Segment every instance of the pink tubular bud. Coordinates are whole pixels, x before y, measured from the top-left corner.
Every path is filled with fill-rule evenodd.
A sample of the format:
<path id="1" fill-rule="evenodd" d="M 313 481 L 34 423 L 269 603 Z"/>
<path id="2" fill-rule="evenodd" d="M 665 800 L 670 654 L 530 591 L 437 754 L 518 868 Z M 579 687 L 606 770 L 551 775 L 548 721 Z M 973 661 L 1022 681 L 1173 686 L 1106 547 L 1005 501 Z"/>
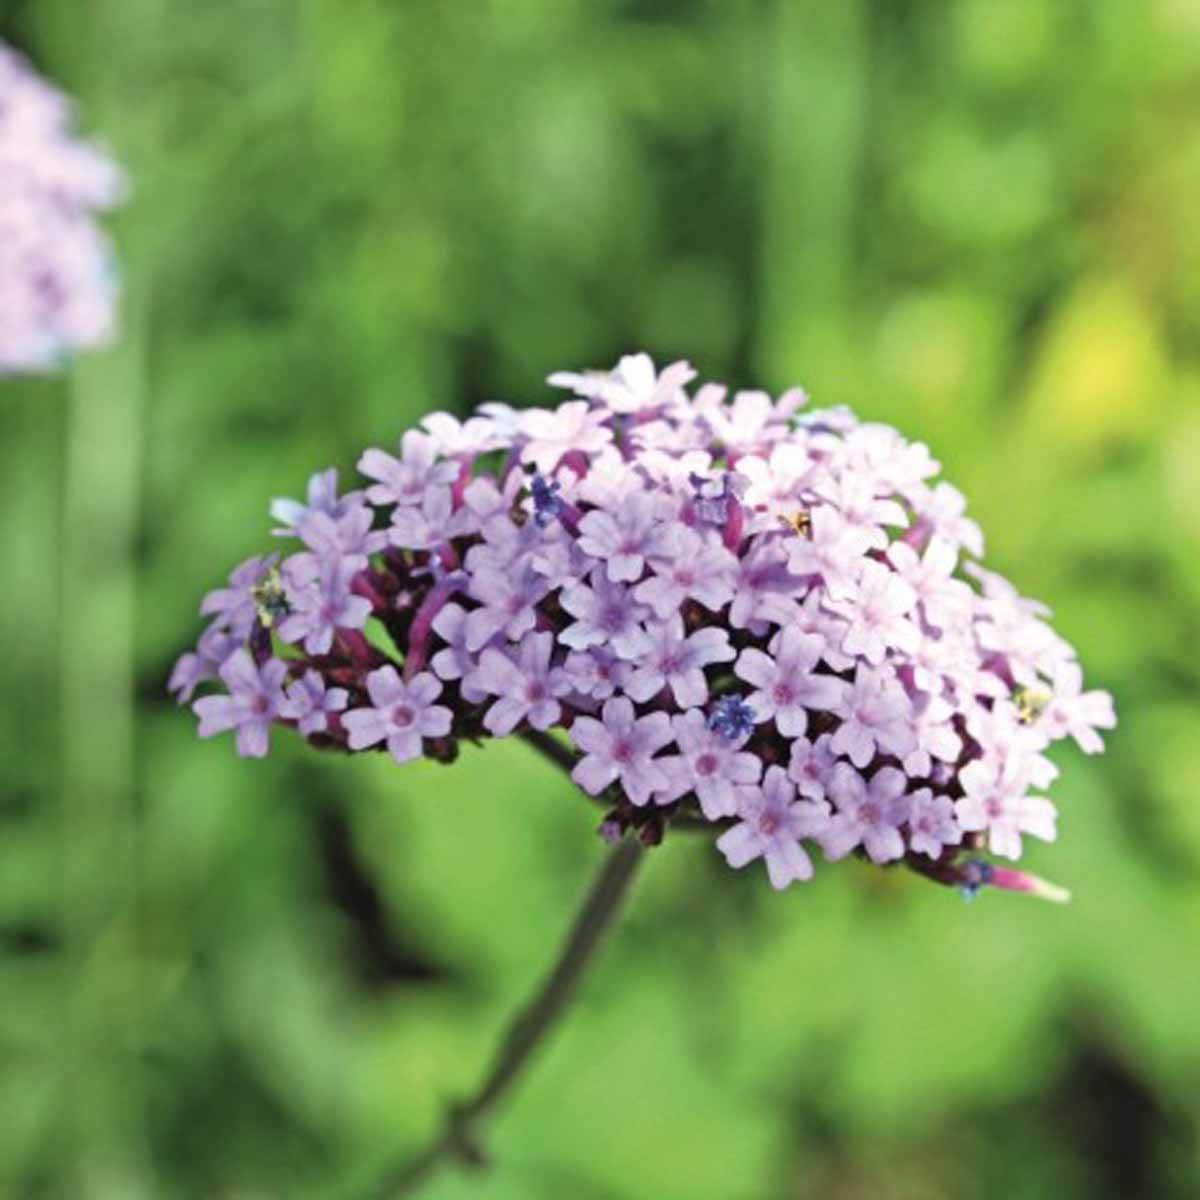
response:
<path id="1" fill-rule="evenodd" d="M 1024 893 L 1057 903 L 1066 903 L 1070 901 L 1071 895 L 1068 890 L 1027 872 L 998 866 L 992 866 L 990 884 L 1001 889 Z"/>

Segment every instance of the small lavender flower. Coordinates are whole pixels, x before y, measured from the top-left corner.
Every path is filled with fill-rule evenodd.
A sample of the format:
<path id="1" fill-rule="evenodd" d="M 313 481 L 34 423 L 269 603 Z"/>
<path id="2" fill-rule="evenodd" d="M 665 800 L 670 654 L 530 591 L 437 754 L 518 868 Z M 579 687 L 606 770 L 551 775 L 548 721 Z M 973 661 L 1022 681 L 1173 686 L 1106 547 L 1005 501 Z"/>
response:
<path id="1" fill-rule="evenodd" d="M 586 652 L 568 652 L 564 668 L 577 694 L 590 699 L 604 701 L 624 686 L 635 669 L 632 664 L 619 658 L 603 646 L 596 646 Z"/>
<path id="2" fill-rule="evenodd" d="M 361 474 L 377 482 L 366 489 L 366 497 L 374 505 L 394 504 L 401 507 L 421 504 L 429 487 L 453 482 L 459 472 L 456 463 L 437 461 L 437 444 L 435 439 L 411 429 L 401 439 L 401 456 L 397 458 L 373 447 L 360 457 L 358 468 Z"/>
<path id="3" fill-rule="evenodd" d="M 659 375 L 650 356 L 644 353 L 623 356 L 611 372 L 592 372 L 588 373 L 558 372 L 549 376 L 547 382 L 552 386 L 569 388 L 578 396 L 600 400 L 615 413 L 633 413 L 660 406 L 673 398 L 678 389 L 695 377 L 695 372 L 687 362 L 672 363 Z"/>
<path id="4" fill-rule="evenodd" d="M 572 741 L 586 753 L 572 771 L 572 778 L 588 793 L 596 795 L 618 780 L 630 802 L 636 806 L 645 806 L 655 792 L 666 790 L 671 782 L 660 763 L 651 757 L 672 740 L 671 721 L 665 713 L 657 712 L 638 718 L 632 703 L 626 698 L 614 698 L 605 702 L 600 720 L 587 717 L 577 717 L 571 728 Z"/>
<path id="5" fill-rule="evenodd" d="M 688 477 L 692 487 L 696 514 L 701 521 L 714 526 L 723 527 L 729 518 L 731 506 L 739 502 L 747 487 L 747 482 L 740 473 L 722 472 L 715 480 L 694 472 Z"/>
<path id="6" fill-rule="evenodd" d="M 523 413 L 520 422 L 521 430 L 529 439 L 521 454 L 522 461 L 533 463 L 537 471 L 545 475 L 553 471 L 563 456 L 571 453 L 590 454 L 600 450 L 613 439 L 612 429 L 607 426 L 605 414 L 591 410 L 586 401 L 566 402 L 553 412 L 541 409 L 530 409 Z"/>
<path id="7" fill-rule="evenodd" d="M 572 691 L 571 679 L 561 667 L 551 667 L 554 639 L 550 633 L 532 633 L 523 638 L 513 658 L 494 648 L 483 649 L 478 667 L 468 679 L 474 690 L 498 697 L 484 717 L 484 726 L 495 736 L 506 736 L 525 720 L 535 729 L 545 730 L 558 721 L 561 714 L 559 698 Z"/>
<path id="8" fill-rule="evenodd" d="M 518 641 L 537 624 L 536 606 L 549 590 L 546 580 L 529 565 L 517 572 L 505 573 L 484 568 L 475 572 L 468 585 L 470 596 L 481 605 L 467 614 L 466 624 L 467 649 L 477 652 L 501 632 L 510 640 Z"/>
<path id="9" fill-rule="evenodd" d="M 564 610 L 577 619 L 559 635 L 560 641 L 574 650 L 585 650 L 593 646 L 609 646 L 621 658 L 634 661 L 651 649 L 652 644 L 642 624 L 649 615 L 649 610 L 631 601 L 629 591 L 620 584 L 610 582 L 602 571 L 597 569 L 591 574 L 589 583 L 570 584 L 562 590 L 560 602 Z"/>
<path id="10" fill-rule="evenodd" d="M 439 546 L 451 539 L 473 531 L 476 521 L 474 513 L 465 506 L 455 509 L 451 488 L 444 485 L 433 485 L 425 492 L 419 503 L 399 506 L 394 510 L 391 528 L 387 532 L 388 540 L 397 547 L 415 550 L 428 550 Z"/>
<path id="11" fill-rule="evenodd" d="M 352 492 L 339 496 L 338 489 L 338 472 L 336 468 L 330 468 L 324 471 L 313 473 L 308 482 L 305 502 L 284 498 L 275 498 L 270 505 L 270 513 L 283 527 L 273 532 L 281 536 L 293 535 L 296 527 L 304 517 L 314 513 L 323 513 L 336 521 L 351 511 L 362 506 L 362 492 Z"/>
<path id="12" fill-rule="evenodd" d="M 652 648 L 637 661 L 636 668 L 625 684 L 626 693 L 637 702 L 646 702 L 665 687 L 669 687 L 677 705 L 685 709 L 702 705 L 708 700 L 708 687 L 703 668 L 714 663 L 730 661 L 736 656 L 725 631 L 712 628 L 703 629 L 686 636 L 682 620 L 677 614 L 668 621 L 654 624 L 647 629 Z"/>
<path id="13" fill-rule="evenodd" d="M 635 582 L 642 577 L 647 558 L 661 552 L 664 547 L 666 506 L 663 497 L 642 491 L 629 494 L 613 513 L 597 510 L 588 513 L 580 522 L 578 544 L 584 552 L 604 562 L 607 578 L 613 582 Z"/>
<path id="14" fill-rule="evenodd" d="M 742 650 L 734 670 L 738 676 L 758 689 L 746 698 L 758 722 L 774 721 L 779 732 L 787 737 L 800 737 L 807 731 L 809 709 L 834 710 L 842 703 L 849 689 L 847 684 L 836 676 L 817 674 L 815 669 L 822 656 L 824 645 L 819 639 L 790 626 L 781 632 L 773 644 L 773 657 L 753 648 Z"/>
<path id="15" fill-rule="evenodd" d="M 235 729 L 238 753 L 244 757 L 264 757 L 268 752 L 270 727 L 285 703 L 283 684 L 287 674 L 287 664 L 277 659 L 271 659 L 260 667 L 245 649 L 239 649 L 219 669 L 220 678 L 229 690 L 229 695 L 206 696 L 193 703 L 193 709 L 200 719 L 199 736 L 208 737 Z"/>
<path id="16" fill-rule="evenodd" d="M 1021 834 L 1029 833 L 1049 842 L 1056 839 L 1056 810 L 1048 799 L 1026 793 L 1030 783 L 1028 770 L 1020 765 L 1004 766 L 994 762 L 976 761 L 966 765 L 959 776 L 965 795 L 955 802 L 955 814 L 961 828 L 966 831 L 987 831 L 989 848 L 992 853 L 1013 859 L 1019 858 L 1021 853 Z"/>
<path id="17" fill-rule="evenodd" d="M 737 869 L 760 857 L 765 860 L 771 885 L 778 890 L 786 888 L 791 882 L 808 880 L 813 875 L 813 864 L 800 843 L 803 838 L 821 837 L 829 825 L 828 806 L 820 802 L 807 801 L 795 802 L 795 788 L 781 767 L 772 766 L 767 769 L 762 788 L 742 788 L 739 793 L 739 823 L 722 835 L 716 844 L 730 866 Z"/>
<path id="18" fill-rule="evenodd" d="M 652 575 L 632 589 L 635 599 L 651 608 L 659 619 L 665 619 L 678 610 L 685 600 L 694 599 L 713 612 L 719 611 L 733 598 L 739 560 L 722 545 L 707 541 L 693 530 L 683 526 L 668 526 L 659 554 L 651 557 L 649 564 Z"/>
<path id="19" fill-rule="evenodd" d="M 831 504 L 820 504 L 811 509 L 809 535 L 790 538 L 787 543 L 788 568 L 795 576 L 818 576 L 827 596 L 834 600 L 845 600 L 853 597 L 858 576 L 866 559 L 866 553 L 873 543 L 873 537 L 868 529 L 850 522 Z"/>
<path id="20" fill-rule="evenodd" d="M 284 701 L 280 706 L 280 715 L 297 722 L 297 730 L 306 736 L 327 731 L 329 725 L 328 716 L 345 710 L 349 693 L 341 687 L 327 687 L 324 679 L 318 671 L 309 668 L 302 676 L 287 687 Z"/>
<path id="21" fill-rule="evenodd" d="M 1049 738 L 1057 739 L 1070 735 L 1087 755 L 1101 753 L 1104 748 L 1103 740 L 1095 730 L 1115 728 L 1116 718 L 1111 695 L 1097 690 L 1084 692 L 1082 688 L 1082 672 L 1077 662 L 1070 660 L 1061 663 L 1053 676 L 1052 691 L 1036 721 Z"/>
<path id="22" fill-rule="evenodd" d="M 657 760 L 672 781 L 667 795 L 673 800 L 694 791 L 706 818 L 712 820 L 736 814 L 738 787 L 758 783 L 763 767 L 757 755 L 741 751 L 745 737 L 731 739 L 711 727 L 701 711 L 693 709 L 671 718 L 672 731 L 679 753 Z"/>
<path id="23" fill-rule="evenodd" d="M 891 667 L 874 668 L 860 663 L 849 692 L 838 711 L 843 720 L 833 736 L 831 745 L 834 752 L 847 755 L 857 768 L 866 768 L 876 752 L 901 756 L 910 753 L 917 745 L 912 723 L 912 705 Z"/>
<path id="24" fill-rule="evenodd" d="M 168 691 L 175 695 L 177 703 L 183 704 L 190 700 L 197 686 L 206 681 L 218 678 L 219 668 L 235 651 L 243 646 L 246 639 L 216 626 L 212 626 L 201 635 L 195 652 L 186 652 L 175 662 L 168 683 Z"/>
<path id="25" fill-rule="evenodd" d="M 899 829 L 909 818 L 913 801 L 906 793 L 907 781 L 902 771 L 892 767 L 881 767 L 869 779 L 843 762 L 835 770 L 828 790 L 837 811 L 821 841 L 829 859 L 841 858 L 860 843 L 873 862 L 880 863 L 901 857 L 906 849 Z"/>
<path id="26" fill-rule="evenodd" d="M 471 678 L 478 663 L 476 653 L 467 648 L 466 611 L 457 603 L 446 603 L 432 619 L 432 629 L 445 646 L 431 657 L 430 664 L 437 677 L 446 681 L 461 681 L 460 688 L 463 699 L 470 703 L 477 703 L 485 699 L 487 694 L 473 683 Z"/>
<path id="27" fill-rule="evenodd" d="M 420 673 L 407 683 L 402 681 L 396 669 L 389 664 L 367 674 L 365 682 L 371 705 L 346 711 L 340 719 L 348 734 L 348 743 L 351 750 L 365 749 L 385 740 L 388 750 L 398 764 L 422 755 L 424 738 L 445 736 L 451 731 L 452 710 L 432 703 L 442 691 L 442 684 L 430 673 Z"/>
<path id="28" fill-rule="evenodd" d="M 227 631 L 240 641 L 245 639 L 258 620 L 259 602 L 256 590 L 270 577 L 279 556 L 273 554 L 263 557 L 255 556 L 243 562 L 229 575 L 229 587 L 211 591 L 204 597 L 200 609 L 201 614 L 214 617 L 213 626 Z"/>
<path id="29" fill-rule="evenodd" d="M 816 800 L 826 799 L 835 767 L 839 760 L 832 748 L 832 734 L 822 734 L 814 742 L 800 736 L 792 741 L 788 773 L 801 795 Z"/>
<path id="30" fill-rule="evenodd" d="M 827 601 L 827 607 L 845 619 L 847 623 L 840 649 L 847 655 L 858 656 L 873 666 L 881 664 L 891 649 L 910 656 L 922 641 L 921 632 L 908 614 L 912 613 L 917 599 L 915 591 L 894 571 L 878 561 L 869 560 L 862 565 L 852 599 Z"/>
<path id="31" fill-rule="evenodd" d="M 948 796 L 935 794 L 928 788 L 922 788 L 910 793 L 911 804 L 909 846 L 914 853 L 922 853 L 933 859 L 939 858 L 945 846 L 961 844 L 962 831 L 955 817 L 954 804 Z"/>
<path id="32" fill-rule="evenodd" d="M 302 642 L 308 655 L 323 655 L 329 652 L 338 629 L 362 629 L 373 610 L 370 601 L 351 592 L 351 583 L 358 570 L 357 562 L 348 559 L 328 558 L 321 562 L 307 555 L 288 574 L 287 593 L 290 611 L 278 625 L 279 637 L 286 642 Z"/>

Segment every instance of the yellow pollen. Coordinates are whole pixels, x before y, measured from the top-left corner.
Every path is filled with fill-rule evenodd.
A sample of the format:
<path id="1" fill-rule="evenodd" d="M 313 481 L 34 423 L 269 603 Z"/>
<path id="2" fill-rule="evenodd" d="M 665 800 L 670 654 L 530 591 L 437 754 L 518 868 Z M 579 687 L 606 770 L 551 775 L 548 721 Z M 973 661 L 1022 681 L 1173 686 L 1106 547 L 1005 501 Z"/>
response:
<path id="1" fill-rule="evenodd" d="M 1017 711 L 1019 721 L 1023 724 L 1031 724 L 1037 720 L 1050 702 L 1052 698 L 1051 693 L 1042 688 L 1020 687 L 1015 692 L 1013 698 Z"/>
<path id="2" fill-rule="evenodd" d="M 800 536 L 807 536 L 811 529 L 811 515 L 807 509 L 799 509 L 793 513 L 780 515 L 781 522 Z"/>

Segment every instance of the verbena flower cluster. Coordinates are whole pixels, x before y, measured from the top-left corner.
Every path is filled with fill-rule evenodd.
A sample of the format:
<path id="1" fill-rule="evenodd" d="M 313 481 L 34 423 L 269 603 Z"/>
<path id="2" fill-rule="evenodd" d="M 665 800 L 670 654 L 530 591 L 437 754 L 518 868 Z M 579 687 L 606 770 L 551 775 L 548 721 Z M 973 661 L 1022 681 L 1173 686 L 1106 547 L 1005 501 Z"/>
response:
<path id="1" fill-rule="evenodd" d="M 655 840 L 681 814 L 719 826 L 717 846 L 733 868 L 761 859 L 775 888 L 812 876 L 812 847 L 831 860 L 855 853 L 881 864 L 904 859 L 942 881 L 984 882 L 982 863 L 963 876 L 942 869 L 967 848 L 1018 858 L 1024 835 L 1055 838 L 1055 806 L 1041 793 L 1056 776 L 1045 749 L 1068 735 L 1093 754 L 1115 719 L 1109 695 L 1085 690 L 1074 650 L 1046 624 L 1047 610 L 980 565 L 983 536 L 925 446 L 840 408 L 809 412 L 799 389 L 778 397 L 706 384 L 689 392 L 695 372 L 683 361 L 657 372 L 646 354 L 624 357 L 612 372 L 551 375 L 574 396 L 553 409 L 486 405 L 466 422 L 438 412 L 404 435 L 395 452 L 369 448 L 357 463 L 367 486 L 341 494 L 334 469 L 312 477 L 305 501 L 276 501 L 271 509 L 288 552 L 247 560 L 201 606 L 212 623 L 175 668 L 169 687 L 185 702 L 202 681 L 218 680 L 223 690 L 195 701 L 202 737 L 234 729 L 242 755 L 265 755 L 272 726 L 289 726 L 318 747 L 450 760 L 459 741 L 562 728 L 578 751 L 572 778 L 611 809 L 601 829 Z"/>
<path id="2" fill-rule="evenodd" d="M 70 132 L 70 101 L 35 73 L 18 53 L 0 43 L 0 374 L 44 371 L 58 366 L 69 351 L 99 344 L 110 338 L 114 324 L 115 280 L 108 243 L 94 222 L 96 212 L 116 204 L 123 187 L 120 172 L 100 149 L 77 141 Z"/>

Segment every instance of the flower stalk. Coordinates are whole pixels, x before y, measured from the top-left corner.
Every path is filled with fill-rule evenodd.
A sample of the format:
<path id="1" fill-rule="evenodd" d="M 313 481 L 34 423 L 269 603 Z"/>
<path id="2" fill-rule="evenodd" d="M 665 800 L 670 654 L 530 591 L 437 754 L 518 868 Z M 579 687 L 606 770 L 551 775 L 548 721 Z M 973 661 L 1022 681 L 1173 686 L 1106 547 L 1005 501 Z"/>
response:
<path id="1" fill-rule="evenodd" d="M 472 1097 L 449 1106 L 441 1128 L 423 1151 L 387 1170 L 375 1186 L 362 1194 L 362 1200 L 386 1200 L 413 1193 L 444 1162 L 451 1159 L 472 1167 L 484 1167 L 488 1161 L 483 1139 L 486 1120 L 517 1081 L 536 1050 L 555 1028 L 576 993 L 579 982 L 619 912 L 643 858 L 645 848 L 636 837 L 626 836 L 611 849 L 564 941 L 554 965 L 533 996 L 511 1021 L 487 1072 Z"/>

